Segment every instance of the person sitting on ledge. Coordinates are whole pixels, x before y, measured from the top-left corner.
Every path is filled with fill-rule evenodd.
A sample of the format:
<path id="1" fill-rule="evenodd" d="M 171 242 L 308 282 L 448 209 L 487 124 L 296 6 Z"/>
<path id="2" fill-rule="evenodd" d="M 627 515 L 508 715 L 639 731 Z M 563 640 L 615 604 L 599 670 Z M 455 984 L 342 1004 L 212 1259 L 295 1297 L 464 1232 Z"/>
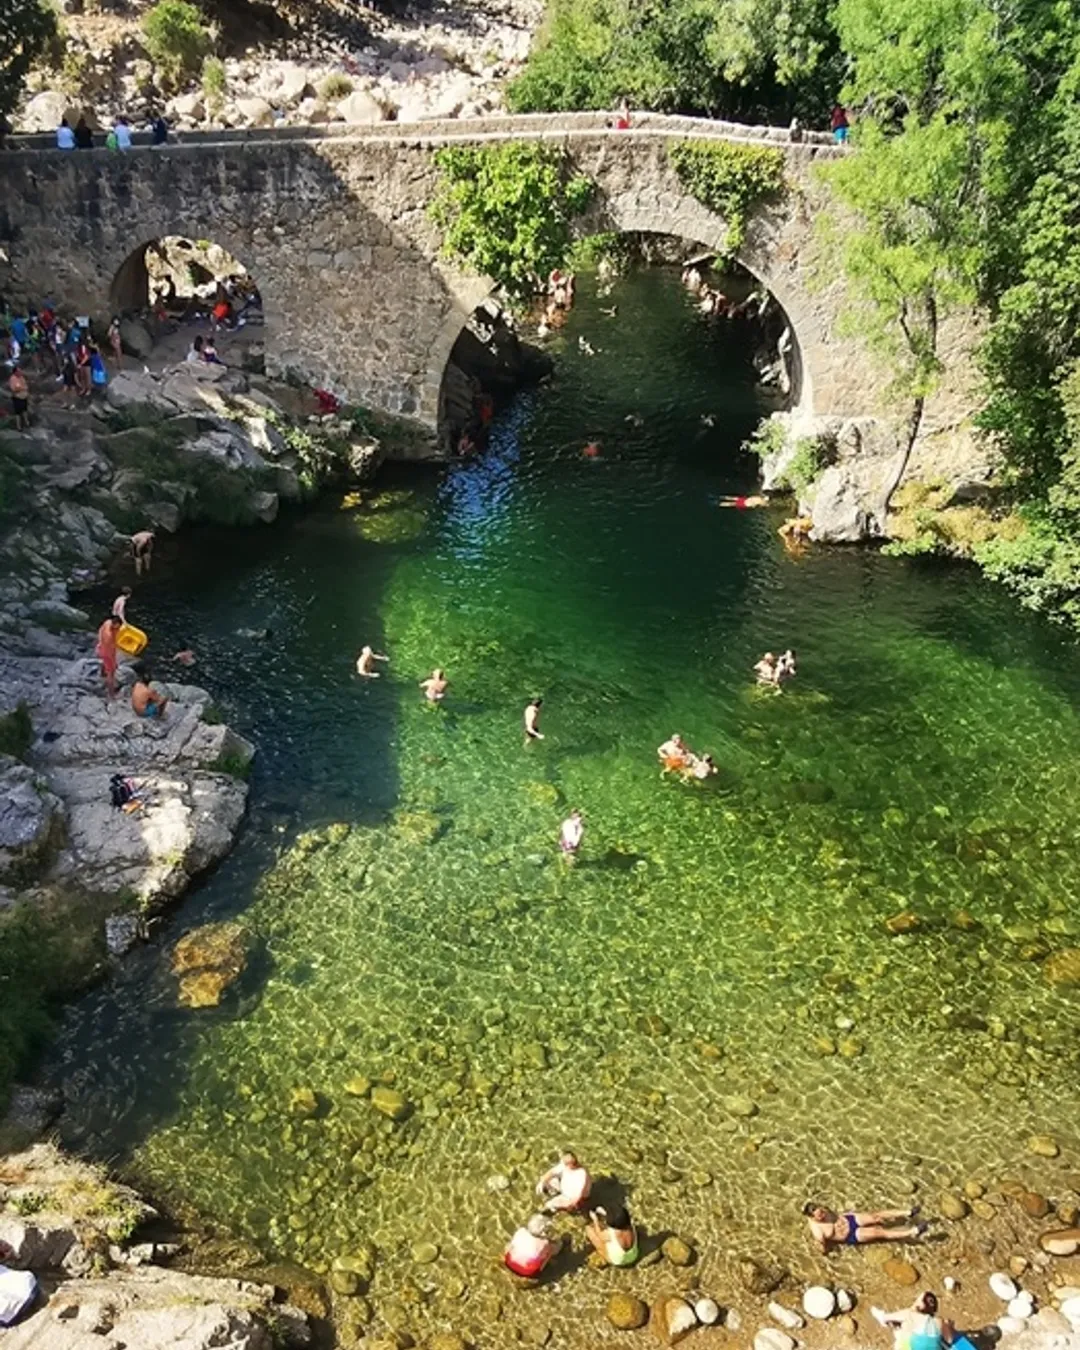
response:
<path id="1" fill-rule="evenodd" d="M 573 1211 L 581 1208 L 591 1191 L 591 1178 L 586 1168 L 582 1166 L 574 1153 L 567 1151 L 562 1154 L 559 1162 L 545 1172 L 537 1184 L 536 1195 L 548 1197 L 544 1206 L 545 1212 Z"/>
<path id="2" fill-rule="evenodd" d="M 168 698 L 153 690 L 149 682 L 150 676 L 144 671 L 138 671 L 132 688 L 131 699 L 132 708 L 138 717 L 150 719 L 163 717 L 168 704 Z"/>
<path id="3" fill-rule="evenodd" d="M 610 1266 L 623 1267 L 632 1265 L 638 1260 L 639 1252 L 637 1237 L 628 1212 L 624 1206 L 620 1206 L 610 1217 L 602 1207 L 590 1212 L 590 1221 L 585 1230 L 587 1237 L 594 1248 Z"/>
<path id="4" fill-rule="evenodd" d="M 504 1263 L 511 1272 L 523 1278 L 532 1279 L 537 1278 L 562 1246 L 561 1240 L 552 1238 L 549 1223 L 543 1214 L 534 1214 L 526 1223 L 515 1231 L 504 1254 Z"/>
<path id="5" fill-rule="evenodd" d="M 916 1211 L 910 1209 L 891 1211 L 850 1212 L 839 1215 L 827 1208 L 811 1202 L 804 1206 L 803 1213 L 807 1217 L 812 1237 L 823 1252 L 828 1252 L 830 1246 L 857 1245 L 881 1241 L 908 1241 L 916 1239 L 926 1231 L 925 1223 L 912 1224 L 902 1227 L 891 1226 L 913 1218 Z"/>

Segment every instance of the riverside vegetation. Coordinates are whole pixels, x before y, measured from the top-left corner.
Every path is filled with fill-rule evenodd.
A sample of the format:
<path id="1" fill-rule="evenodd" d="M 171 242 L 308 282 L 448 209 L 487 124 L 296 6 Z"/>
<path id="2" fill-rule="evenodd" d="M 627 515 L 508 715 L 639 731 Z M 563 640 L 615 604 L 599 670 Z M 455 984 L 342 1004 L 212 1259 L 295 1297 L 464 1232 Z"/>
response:
<path id="1" fill-rule="evenodd" d="M 1004 10 L 990 0 L 910 0 L 882 7 L 859 0 L 769 0 L 765 5 L 701 5 L 689 0 L 630 6 L 623 0 L 554 0 L 526 71 L 510 86 L 510 106 L 520 110 L 612 107 L 624 94 L 640 106 L 690 113 L 814 121 L 840 96 L 854 108 L 853 153 L 827 169 L 833 185 L 857 215 L 858 225 L 835 243 L 859 302 L 852 320 L 888 357 L 915 419 L 947 356 L 937 346 L 941 319 L 956 307 L 977 303 L 984 317 L 980 429 L 999 461 L 996 488 L 976 522 L 920 501 L 898 524 L 903 552 L 951 552 L 974 557 L 992 577 L 1010 586 L 1024 604 L 1076 625 L 1080 620 L 1080 242 L 1075 226 L 1080 210 L 1080 16 L 1074 6 L 1040 0 Z"/>

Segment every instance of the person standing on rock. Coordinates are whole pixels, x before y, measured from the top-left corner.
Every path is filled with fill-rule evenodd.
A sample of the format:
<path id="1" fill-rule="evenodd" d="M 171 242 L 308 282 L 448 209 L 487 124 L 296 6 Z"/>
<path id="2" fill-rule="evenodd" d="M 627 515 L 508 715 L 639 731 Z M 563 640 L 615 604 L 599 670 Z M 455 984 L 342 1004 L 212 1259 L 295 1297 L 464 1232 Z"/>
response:
<path id="1" fill-rule="evenodd" d="M 98 628 L 96 650 L 101 666 L 109 699 L 115 697 L 117 692 L 116 676 L 118 661 L 117 635 L 123 622 L 115 614 L 111 614 Z"/>
<path id="2" fill-rule="evenodd" d="M 11 410 L 18 430 L 24 430 L 28 428 L 30 423 L 29 408 L 29 386 L 25 376 L 20 366 L 16 364 L 13 368 L 8 381 L 8 385 L 11 399 Z"/>
<path id="3" fill-rule="evenodd" d="M 123 351 L 120 321 L 119 316 L 114 316 L 110 323 L 107 336 L 118 368 L 122 367 L 123 361 Z"/>
<path id="4" fill-rule="evenodd" d="M 127 622 L 126 617 L 126 605 L 132 594 L 132 588 L 129 586 L 124 586 L 119 594 L 113 602 L 112 610 L 112 614 L 120 619 L 122 624 Z"/>
<path id="5" fill-rule="evenodd" d="M 812 1237 L 823 1253 L 827 1253 L 830 1246 L 859 1245 L 880 1241 L 909 1241 L 918 1238 L 925 1230 L 925 1224 L 916 1224 L 904 1227 L 890 1226 L 912 1218 L 916 1212 L 910 1209 L 893 1211 L 849 1212 L 841 1215 L 811 1202 L 804 1206 L 803 1213 L 807 1217 Z"/>
<path id="6" fill-rule="evenodd" d="M 144 530 L 131 535 L 131 542 L 132 555 L 135 566 L 136 576 L 141 575 L 144 571 L 148 574 L 151 566 L 154 541 L 155 537 L 153 531 Z"/>

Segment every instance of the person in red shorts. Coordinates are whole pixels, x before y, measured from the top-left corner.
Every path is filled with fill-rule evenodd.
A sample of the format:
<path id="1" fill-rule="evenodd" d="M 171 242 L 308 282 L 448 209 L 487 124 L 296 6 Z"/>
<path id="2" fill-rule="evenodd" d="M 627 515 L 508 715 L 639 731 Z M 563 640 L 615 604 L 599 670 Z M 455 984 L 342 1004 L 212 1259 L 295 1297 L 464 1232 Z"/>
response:
<path id="1" fill-rule="evenodd" d="M 504 1255 L 504 1263 L 511 1272 L 523 1278 L 532 1279 L 537 1278 L 561 1247 L 561 1240 L 552 1238 L 548 1220 L 541 1214 L 533 1214 L 525 1225 L 517 1229 L 512 1237 Z"/>

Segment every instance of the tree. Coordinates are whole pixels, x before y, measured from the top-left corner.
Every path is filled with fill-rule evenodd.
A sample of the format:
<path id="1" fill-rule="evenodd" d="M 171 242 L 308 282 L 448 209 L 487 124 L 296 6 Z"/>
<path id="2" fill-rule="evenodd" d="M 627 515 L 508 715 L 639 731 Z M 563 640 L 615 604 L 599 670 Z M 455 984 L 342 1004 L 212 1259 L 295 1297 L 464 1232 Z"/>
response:
<path id="1" fill-rule="evenodd" d="M 199 72 L 212 44 L 210 32 L 204 23 L 200 11 L 187 0 L 161 0 L 142 18 L 143 38 L 148 53 L 166 82 L 175 87 Z"/>
<path id="2" fill-rule="evenodd" d="M 611 108 L 625 95 L 636 107 L 760 119 L 773 114 L 815 116 L 823 111 L 840 76 L 829 69 L 838 52 L 830 17 L 833 0 L 551 0 L 545 24 L 525 72 L 510 86 L 509 99 L 516 111 Z"/>
<path id="3" fill-rule="evenodd" d="M 57 32 L 55 12 L 40 0 L 4 0 L 0 7 L 0 117 L 11 113 L 17 105 L 25 78 L 35 60 L 55 37 Z"/>

